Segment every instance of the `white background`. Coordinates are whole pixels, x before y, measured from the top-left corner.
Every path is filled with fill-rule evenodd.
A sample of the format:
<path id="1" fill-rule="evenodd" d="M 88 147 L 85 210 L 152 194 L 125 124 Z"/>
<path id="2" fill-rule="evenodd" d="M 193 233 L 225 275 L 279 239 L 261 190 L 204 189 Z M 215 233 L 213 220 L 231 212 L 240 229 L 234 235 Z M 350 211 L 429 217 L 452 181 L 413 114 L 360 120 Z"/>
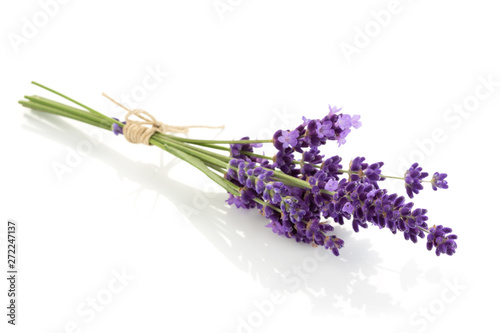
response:
<path id="1" fill-rule="evenodd" d="M 500 99 L 499 7 L 492 1 L 320 1 L 205 0 L 201 1 L 29 1 L 4 2 L 0 8 L 1 36 L 1 189 L 0 193 L 1 251 L 6 254 L 5 231 L 8 218 L 18 220 L 19 244 L 18 327 L 6 325 L 7 281 L 0 283 L 1 331 L 38 332 L 167 332 L 226 332 L 327 331 L 424 332 L 484 330 L 497 324 L 499 290 L 497 268 L 498 242 L 498 131 Z M 225 204 L 226 195 L 199 172 L 155 148 L 131 144 L 109 132 L 72 121 L 30 111 L 16 103 L 27 93 L 52 98 L 51 94 L 29 84 L 34 79 L 108 114 L 123 117 L 123 113 L 99 95 L 104 91 L 132 107 L 143 107 L 168 124 L 226 124 L 226 130 L 192 130 L 190 137 L 230 139 L 246 136 L 265 138 L 279 128 L 294 128 L 302 117 L 321 118 L 328 112 L 328 104 L 343 106 L 346 113 L 362 115 L 363 126 L 349 135 L 346 145 L 338 149 L 333 142 L 323 151 L 328 155 L 340 154 L 346 163 L 355 156 L 365 156 L 369 162 L 385 161 L 384 173 L 398 175 L 416 160 L 429 172 L 448 172 L 450 189 L 434 192 L 428 187 L 414 199 L 418 207 L 429 208 L 430 224 L 450 225 L 459 236 L 457 254 L 440 258 L 425 249 L 425 241 L 414 244 L 385 230 L 370 228 L 355 235 L 348 225 L 336 228 L 346 244 L 340 258 L 272 234 L 257 211 L 240 211 Z M 402 183 L 386 183 L 391 191 L 404 192 Z"/>

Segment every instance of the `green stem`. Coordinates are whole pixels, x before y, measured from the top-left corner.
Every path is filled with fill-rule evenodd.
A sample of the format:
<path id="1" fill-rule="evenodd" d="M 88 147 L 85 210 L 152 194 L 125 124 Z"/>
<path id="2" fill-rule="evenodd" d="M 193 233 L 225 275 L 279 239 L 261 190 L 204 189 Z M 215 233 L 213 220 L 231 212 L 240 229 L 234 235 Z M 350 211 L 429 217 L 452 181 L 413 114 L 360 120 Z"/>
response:
<path id="1" fill-rule="evenodd" d="M 286 174 L 278 170 L 273 170 L 266 168 L 264 169 L 273 171 L 275 178 L 281 180 L 284 184 L 296 186 L 301 188 L 305 188 L 309 189 L 311 188 L 310 184 L 306 181 L 302 180 Z M 181 148 L 186 149 L 196 150 L 200 155 L 195 155 L 199 158 L 203 159 L 208 162 L 212 162 L 213 157 L 218 163 L 222 160 L 228 162 L 232 159 L 231 158 L 220 154 L 209 152 L 203 149 L 200 149 L 189 145 L 185 145 Z M 237 170 L 237 168 L 231 167 L 226 164 L 226 168 L 232 168 L 233 170 Z M 174 144 L 171 140 L 168 144 Z M 205 158 L 210 157 L 210 160 Z"/>
<path id="2" fill-rule="evenodd" d="M 82 113 L 86 113 L 87 115 L 82 114 L 74 112 L 68 112 L 45 105 L 39 103 L 27 101 L 19 101 L 20 104 L 26 107 L 34 110 L 41 111 L 57 115 L 62 116 L 76 120 L 98 127 L 109 130 L 111 130 L 111 124 L 104 124 L 101 119 L 95 119 L 88 117 L 89 113 L 82 111 Z"/>
<path id="3" fill-rule="evenodd" d="M 195 139 L 183 138 L 177 136 L 165 134 L 175 140 L 189 143 L 198 144 L 235 144 L 239 143 L 243 144 L 258 143 L 270 143 L 274 141 L 267 139 L 269 140 L 199 140 Z"/>
<path id="4" fill-rule="evenodd" d="M 229 162 L 232 158 L 231 158 L 227 156 L 215 153 L 192 145 L 174 140 L 164 134 L 160 133 L 156 133 L 155 136 L 157 136 L 158 140 L 165 143 L 166 144 L 170 144 L 183 147 L 203 154 L 206 155 L 216 158 L 225 162 Z"/>
<path id="5" fill-rule="evenodd" d="M 419 226 L 418 225 L 418 229 L 424 232 L 429 233 L 429 230 L 421 227 Z"/>
<path id="6" fill-rule="evenodd" d="M 393 176 L 381 175 L 380 176 L 384 178 L 396 179 L 400 180 L 404 180 L 404 178 L 400 177 Z"/>
<path id="7" fill-rule="evenodd" d="M 180 150 L 165 144 L 151 137 L 150 143 L 162 149 L 192 165 L 197 168 L 204 173 L 227 191 L 232 194 L 239 196 L 239 192 L 231 186 L 232 183 L 209 169 L 204 162 L 195 156 L 184 152 Z"/>
<path id="8" fill-rule="evenodd" d="M 25 96 L 26 99 L 31 102 L 50 107 L 51 108 L 59 110 L 68 114 L 75 114 L 81 117 L 83 117 L 96 122 L 100 122 L 111 128 L 112 122 L 110 118 L 104 118 L 92 113 L 60 103 L 47 99 L 37 96 Z"/>
<path id="9" fill-rule="evenodd" d="M 226 171 L 222 168 L 218 166 L 208 162 L 204 163 L 209 167 L 217 172 L 222 173 L 220 174 L 224 175 Z"/>
<path id="10" fill-rule="evenodd" d="M 395 179 L 404 180 L 404 177 L 400 177 L 392 176 L 382 175 L 381 173 L 380 177 L 384 178 L 388 178 Z M 355 173 L 349 170 L 338 170 L 338 172 L 350 174 Z"/>
<path id="11" fill-rule="evenodd" d="M 153 134 L 150 140 L 151 144 L 152 143 L 151 139 L 157 141 L 166 146 L 172 147 L 179 150 L 191 155 L 201 160 L 223 168 L 229 167 L 227 162 L 222 161 L 216 157 L 210 155 L 209 152 L 202 152 L 194 150 L 189 146 L 184 144 L 180 144 L 173 141 L 164 141 L 156 139 Z"/>
<path id="12" fill-rule="evenodd" d="M 121 122 L 106 116 L 103 114 L 79 102 L 59 92 L 45 86 L 39 83 L 32 81 L 32 85 L 33 84 L 53 93 L 75 104 L 80 106 L 101 118 L 107 120 L 111 120 L 111 121 L 116 123 L 121 126 L 124 126 Z"/>
<path id="13" fill-rule="evenodd" d="M 195 156 L 207 162 L 227 168 L 231 168 L 236 171 L 238 169 L 227 164 L 232 158 L 219 154 L 215 153 L 189 145 L 180 143 L 175 143 L 173 139 L 169 141 L 165 140 L 164 144 L 172 145 L 186 152 L 191 153 Z M 310 184 L 306 181 L 302 180 L 286 174 L 278 170 L 273 170 L 266 168 L 264 169 L 273 171 L 275 178 L 281 181 L 285 184 L 295 186 L 302 188 L 311 189 Z M 227 161 L 221 166 L 222 161 Z M 165 135 L 160 135 L 161 138 Z"/>
<path id="14" fill-rule="evenodd" d="M 214 144 L 208 144 L 196 143 L 196 145 L 205 147 L 220 150 L 229 151 L 232 150 L 228 147 L 225 147 Z"/>
<path id="15" fill-rule="evenodd" d="M 168 145 L 175 146 L 181 150 L 183 150 L 187 153 L 192 155 L 192 156 L 204 161 L 205 165 L 209 165 L 217 170 L 222 173 L 225 171 L 219 166 L 219 162 L 214 162 L 216 161 L 211 159 L 215 157 L 209 155 L 207 151 L 188 145 L 179 145 L 173 142 L 169 142 L 165 144 L 168 148 Z M 239 191 L 240 187 L 222 177 L 217 175 L 219 177 L 218 182 L 223 181 L 225 186 L 222 187 L 227 190 L 234 195 L 240 196 Z M 264 201 L 257 198 L 252 199 L 259 204 L 271 207 L 274 211 L 281 212 L 280 209 Z M 153 139 L 152 144 L 153 142 L 162 143 L 158 141 Z M 186 158 L 182 158 L 181 156 L 177 155 L 179 157 L 183 159 L 188 162 Z M 226 164 L 221 164 L 227 167 L 230 167 Z M 227 189 L 231 187 L 232 191 Z M 221 156 L 223 155 L 215 154 Z M 204 169 L 202 171 L 206 172 Z"/>
<path id="16" fill-rule="evenodd" d="M 281 213 L 281 209 L 277 207 L 273 206 L 273 205 L 266 202 L 257 198 L 254 198 L 253 200 L 258 203 L 264 206 L 267 206 L 280 213 Z"/>

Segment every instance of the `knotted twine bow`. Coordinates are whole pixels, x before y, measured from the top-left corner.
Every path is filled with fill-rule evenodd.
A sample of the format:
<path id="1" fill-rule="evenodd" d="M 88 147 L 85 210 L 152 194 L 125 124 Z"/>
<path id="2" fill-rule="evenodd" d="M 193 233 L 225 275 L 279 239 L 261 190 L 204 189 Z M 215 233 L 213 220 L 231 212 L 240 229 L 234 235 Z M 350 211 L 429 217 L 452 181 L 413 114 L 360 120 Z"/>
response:
<path id="1" fill-rule="evenodd" d="M 206 126 L 202 125 L 182 126 L 175 126 L 166 124 L 159 121 L 147 111 L 140 109 L 135 109 L 131 110 L 110 97 L 104 93 L 102 93 L 103 96 L 122 108 L 127 111 L 125 118 L 125 123 L 123 127 L 123 134 L 126 140 L 132 143 L 141 143 L 147 145 L 151 145 L 149 141 L 151 137 L 155 132 L 166 133 L 166 132 L 173 133 L 187 133 L 190 128 L 224 128 L 224 125 L 218 126 Z M 130 119 L 131 116 L 135 116 L 142 120 L 136 120 Z"/>

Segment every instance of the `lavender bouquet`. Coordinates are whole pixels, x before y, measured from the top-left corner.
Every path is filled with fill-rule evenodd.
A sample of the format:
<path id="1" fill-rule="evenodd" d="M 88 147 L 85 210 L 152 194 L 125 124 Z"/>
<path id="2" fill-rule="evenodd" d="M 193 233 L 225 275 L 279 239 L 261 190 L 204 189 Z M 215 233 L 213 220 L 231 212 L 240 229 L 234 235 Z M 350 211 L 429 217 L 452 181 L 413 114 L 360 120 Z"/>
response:
<path id="1" fill-rule="evenodd" d="M 411 198 L 421 190 L 424 182 L 430 183 L 433 190 L 448 188 L 446 174 L 435 172 L 430 180 L 425 180 L 428 176 L 417 163 L 412 164 L 403 177 L 382 175 L 383 162 L 368 164 L 363 157 L 356 157 L 344 168 L 340 156 L 326 157 L 320 153 L 319 147 L 330 141 L 336 141 L 339 147 L 344 144 L 351 129 L 361 127 L 360 116 L 341 113 L 341 108 L 329 107 L 329 112 L 323 119 L 312 119 L 302 118 L 302 123 L 292 130 L 281 129 L 276 131 L 272 138 L 265 140 L 250 140 L 248 136 L 237 140 L 196 140 L 166 133 L 185 133 L 189 127 L 170 126 L 160 122 L 144 110 L 129 110 L 123 122 L 115 118 L 111 118 L 64 95 L 40 84 L 33 82 L 37 86 L 56 94 L 75 104 L 81 108 L 69 106 L 38 96 L 25 96 L 19 103 L 28 108 L 70 118 L 123 135 L 130 142 L 156 146 L 194 166 L 226 190 L 229 196 L 227 203 L 243 209 L 258 209 L 269 222 L 266 226 L 276 234 L 315 246 L 325 247 L 337 256 L 345 241 L 332 234 L 335 227 L 327 222 L 327 218 L 342 226 L 349 219 L 355 232 L 362 228 L 367 228 L 369 224 L 388 229 L 394 234 L 401 232 L 405 239 L 417 243 L 419 238 L 426 238 L 427 250 L 435 250 L 436 255 L 444 254 L 451 255 L 455 253 L 457 236 L 451 233 L 453 229 L 439 225 L 428 226 L 427 209 L 414 208 L 414 202 L 407 202 L 404 196 L 389 193 L 378 185 L 388 177 L 403 180 L 407 196 Z M 255 153 L 254 148 L 260 148 L 265 144 L 271 144 L 275 150 L 273 157 Z"/>

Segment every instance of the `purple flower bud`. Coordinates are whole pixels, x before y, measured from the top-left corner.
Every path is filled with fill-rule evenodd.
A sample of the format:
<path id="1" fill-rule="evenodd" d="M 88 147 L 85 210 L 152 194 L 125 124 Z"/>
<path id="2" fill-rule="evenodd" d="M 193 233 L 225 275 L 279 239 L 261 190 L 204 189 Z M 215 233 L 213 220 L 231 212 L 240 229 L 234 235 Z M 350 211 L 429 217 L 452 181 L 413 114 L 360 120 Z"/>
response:
<path id="1" fill-rule="evenodd" d="M 112 126 L 112 130 L 115 135 L 123 134 L 123 127 L 119 126 L 117 123 L 113 123 Z M 112 119 L 119 121 L 119 119 L 113 117 Z M 126 124 L 126 122 L 121 122 L 124 124 Z"/>
<path id="2" fill-rule="evenodd" d="M 446 173 L 441 173 L 435 172 L 431 180 L 432 189 L 435 190 L 436 190 L 439 188 L 443 189 L 447 189 L 448 187 L 448 182 L 444 179 L 448 176 L 447 175 Z"/>
<path id="3" fill-rule="evenodd" d="M 405 185 L 406 191 L 409 197 L 413 199 L 413 193 L 418 194 L 423 188 L 422 184 L 421 186 L 422 179 L 428 176 L 428 173 L 422 172 L 422 168 L 418 166 L 418 163 L 414 163 L 405 174 L 404 179 L 405 177 Z"/>
<path id="4" fill-rule="evenodd" d="M 427 248 L 430 252 L 434 247 L 436 250 L 435 252 L 438 257 L 442 253 L 449 255 L 453 255 L 457 247 L 455 240 L 458 236 L 449 233 L 453 232 L 451 228 L 446 228 L 441 225 L 434 226 L 429 229 L 429 233 L 427 237 Z"/>
<path id="5" fill-rule="evenodd" d="M 253 148 L 257 148 L 262 146 L 263 145 L 259 143 L 245 144 L 236 143 L 238 144 L 230 144 L 230 156 L 234 158 L 242 159 L 248 161 L 256 161 L 256 159 L 257 158 L 246 155 L 241 152 L 253 152 Z M 249 140 L 248 136 L 244 137 L 243 137 L 239 140 Z"/>

